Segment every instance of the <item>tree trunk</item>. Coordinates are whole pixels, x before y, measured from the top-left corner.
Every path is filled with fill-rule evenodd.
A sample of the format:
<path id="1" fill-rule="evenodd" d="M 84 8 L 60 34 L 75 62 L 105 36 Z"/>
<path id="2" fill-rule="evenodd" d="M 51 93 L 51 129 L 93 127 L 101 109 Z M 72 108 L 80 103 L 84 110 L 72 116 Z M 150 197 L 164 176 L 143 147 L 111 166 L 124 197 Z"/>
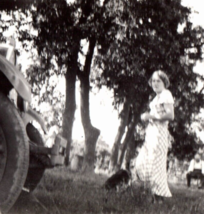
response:
<path id="1" fill-rule="evenodd" d="M 132 160 L 135 156 L 136 146 L 137 148 L 134 136 L 134 132 L 133 135 L 133 136 L 127 147 L 125 158 L 125 168 L 130 171 L 130 164 L 131 158 Z"/>
<path id="2" fill-rule="evenodd" d="M 127 132 L 121 148 L 120 157 L 119 155 L 117 166 L 117 170 L 119 170 L 121 168 L 123 161 L 126 150 L 129 143 L 131 143 L 133 138 L 136 124 L 137 119 L 136 121 L 135 116 L 133 116 L 132 120 L 128 127 L 128 131 Z"/>
<path id="3" fill-rule="evenodd" d="M 118 157 L 117 170 L 120 169 L 122 164 L 127 147 L 132 141 L 134 136 L 135 127 L 137 124 L 140 118 L 141 113 L 145 106 L 148 100 L 148 95 L 147 93 L 144 97 L 143 95 L 143 101 L 140 105 L 136 105 L 136 103 L 133 107 L 134 109 L 134 113 L 132 115 L 131 121 L 128 126 L 128 130 L 127 132 L 124 140 L 122 146 L 119 158 Z"/>
<path id="4" fill-rule="evenodd" d="M 77 62 L 78 56 L 78 52 L 77 48 L 75 48 L 72 53 L 72 56 L 69 58 L 67 71 L 65 75 L 66 83 L 66 93 L 65 108 L 63 116 L 62 135 L 66 140 L 67 138 L 66 156 L 65 159 L 65 164 L 67 167 L 69 163 L 70 149 L 72 141 L 72 131 L 74 120 L 74 116 L 76 108 L 76 103 L 75 94 L 76 88 L 75 90 L 76 80 L 76 76 L 78 67 Z"/>
<path id="5" fill-rule="evenodd" d="M 63 116 L 63 123 L 62 127 L 63 131 L 62 136 L 66 139 L 67 139 L 66 155 L 65 160 L 65 165 L 68 166 L 69 162 L 70 149 L 72 141 L 72 131 L 74 120 L 74 116 L 76 107 L 75 92 L 75 88 L 76 74 L 73 73 L 67 72 L 65 76 L 66 80 L 66 95 L 65 108 Z"/>
<path id="6" fill-rule="evenodd" d="M 91 66 L 92 59 L 95 46 L 95 41 L 94 39 L 90 39 L 88 52 L 87 53 L 84 69 L 84 72 L 80 74 L 80 83 L 81 107 L 81 112 L 82 124 L 84 129 L 85 139 L 84 160 L 82 168 L 82 172 L 85 173 L 93 173 L 94 171 L 95 152 L 96 144 L 98 138 L 100 134 L 100 130 L 92 126 L 90 118 L 89 97 L 89 93 L 90 85 L 89 78 Z"/>
<path id="7" fill-rule="evenodd" d="M 135 127 L 137 124 L 140 117 L 140 113 L 139 115 L 137 111 L 132 117 L 132 119 L 128 127 L 128 131 L 127 132 L 121 148 L 120 157 L 119 155 L 117 166 L 117 170 L 119 170 L 121 168 L 124 158 L 125 153 L 128 146 L 133 149 L 134 149 L 134 153 L 136 149 L 131 147 L 134 146 L 129 144 L 133 144 L 134 139 L 133 139 L 134 137 Z"/>
<path id="8" fill-rule="evenodd" d="M 118 130 L 112 149 L 111 154 L 109 167 L 109 171 L 112 172 L 116 171 L 117 161 L 118 159 L 119 149 L 122 137 L 123 137 L 125 130 L 126 127 L 128 122 L 129 112 L 130 108 L 129 107 L 129 103 L 127 98 L 125 98 L 125 100 L 123 108 L 120 114 L 120 119 L 121 117 L 119 128 L 118 126 Z"/>

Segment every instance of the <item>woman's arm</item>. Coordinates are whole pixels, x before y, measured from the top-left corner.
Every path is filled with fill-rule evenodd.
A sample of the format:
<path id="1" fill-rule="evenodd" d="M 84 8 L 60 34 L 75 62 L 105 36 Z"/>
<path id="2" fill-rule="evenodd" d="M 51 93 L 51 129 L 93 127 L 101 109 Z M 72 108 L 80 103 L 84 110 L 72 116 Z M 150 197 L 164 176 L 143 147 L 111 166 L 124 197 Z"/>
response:
<path id="1" fill-rule="evenodd" d="M 142 114 L 141 119 L 144 121 L 146 121 L 150 119 L 154 120 L 163 121 L 170 121 L 174 119 L 174 108 L 173 104 L 164 104 L 164 106 L 165 112 L 161 114 L 156 114 L 146 113 Z"/>
<path id="2" fill-rule="evenodd" d="M 174 119 L 174 108 L 173 104 L 163 104 L 165 112 L 164 110 L 164 113 L 160 114 L 152 115 L 152 118 L 150 119 L 162 121 L 166 121 L 166 120 L 170 121 Z"/>

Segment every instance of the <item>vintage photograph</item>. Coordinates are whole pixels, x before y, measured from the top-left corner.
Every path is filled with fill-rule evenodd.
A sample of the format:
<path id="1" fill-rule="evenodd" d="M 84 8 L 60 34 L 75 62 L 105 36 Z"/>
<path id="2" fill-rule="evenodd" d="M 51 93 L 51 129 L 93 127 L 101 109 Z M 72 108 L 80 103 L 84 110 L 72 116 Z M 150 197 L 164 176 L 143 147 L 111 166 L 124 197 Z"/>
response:
<path id="1" fill-rule="evenodd" d="M 0 0 L 0 214 L 204 214 L 204 2 L 200 0 Z"/>

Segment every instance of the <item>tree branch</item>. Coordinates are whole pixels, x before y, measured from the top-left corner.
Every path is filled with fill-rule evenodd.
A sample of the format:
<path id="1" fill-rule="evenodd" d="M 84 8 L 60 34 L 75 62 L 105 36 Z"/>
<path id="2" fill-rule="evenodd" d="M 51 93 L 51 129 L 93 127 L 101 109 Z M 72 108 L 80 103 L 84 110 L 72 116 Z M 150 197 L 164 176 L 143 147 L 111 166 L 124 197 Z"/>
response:
<path id="1" fill-rule="evenodd" d="M 84 71 L 85 75 L 89 75 L 90 74 L 91 64 L 94 52 L 94 50 L 96 42 L 95 38 L 90 38 L 89 41 L 89 48 L 87 53 L 84 67 Z"/>

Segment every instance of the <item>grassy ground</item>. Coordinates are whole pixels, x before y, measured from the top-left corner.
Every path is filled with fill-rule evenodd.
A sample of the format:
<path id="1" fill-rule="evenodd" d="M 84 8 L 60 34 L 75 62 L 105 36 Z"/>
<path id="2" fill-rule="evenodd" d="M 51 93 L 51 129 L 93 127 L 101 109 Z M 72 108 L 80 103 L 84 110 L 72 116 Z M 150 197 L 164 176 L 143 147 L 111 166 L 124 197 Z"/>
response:
<path id="1" fill-rule="evenodd" d="M 79 214 L 89 214 L 93 213 L 102 214 L 138 214 L 142 213 L 155 214 L 204 214 L 204 190 L 198 190 L 195 186 L 189 189 L 188 190 L 184 184 L 170 184 L 170 188 L 174 197 L 165 200 L 165 203 L 161 205 L 155 205 L 150 203 L 149 197 L 141 194 L 141 189 L 137 183 L 133 186 L 133 193 L 132 197 L 129 190 L 123 193 L 111 193 L 108 197 L 107 203 L 104 201 L 105 197 L 105 192 L 101 187 L 107 178 L 107 177 L 99 175 L 89 176 L 84 177 L 74 173 L 65 168 L 55 168 L 57 169 L 47 170 L 43 178 L 35 191 L 31 194 L 22 196 L 8 214 Z"/>

